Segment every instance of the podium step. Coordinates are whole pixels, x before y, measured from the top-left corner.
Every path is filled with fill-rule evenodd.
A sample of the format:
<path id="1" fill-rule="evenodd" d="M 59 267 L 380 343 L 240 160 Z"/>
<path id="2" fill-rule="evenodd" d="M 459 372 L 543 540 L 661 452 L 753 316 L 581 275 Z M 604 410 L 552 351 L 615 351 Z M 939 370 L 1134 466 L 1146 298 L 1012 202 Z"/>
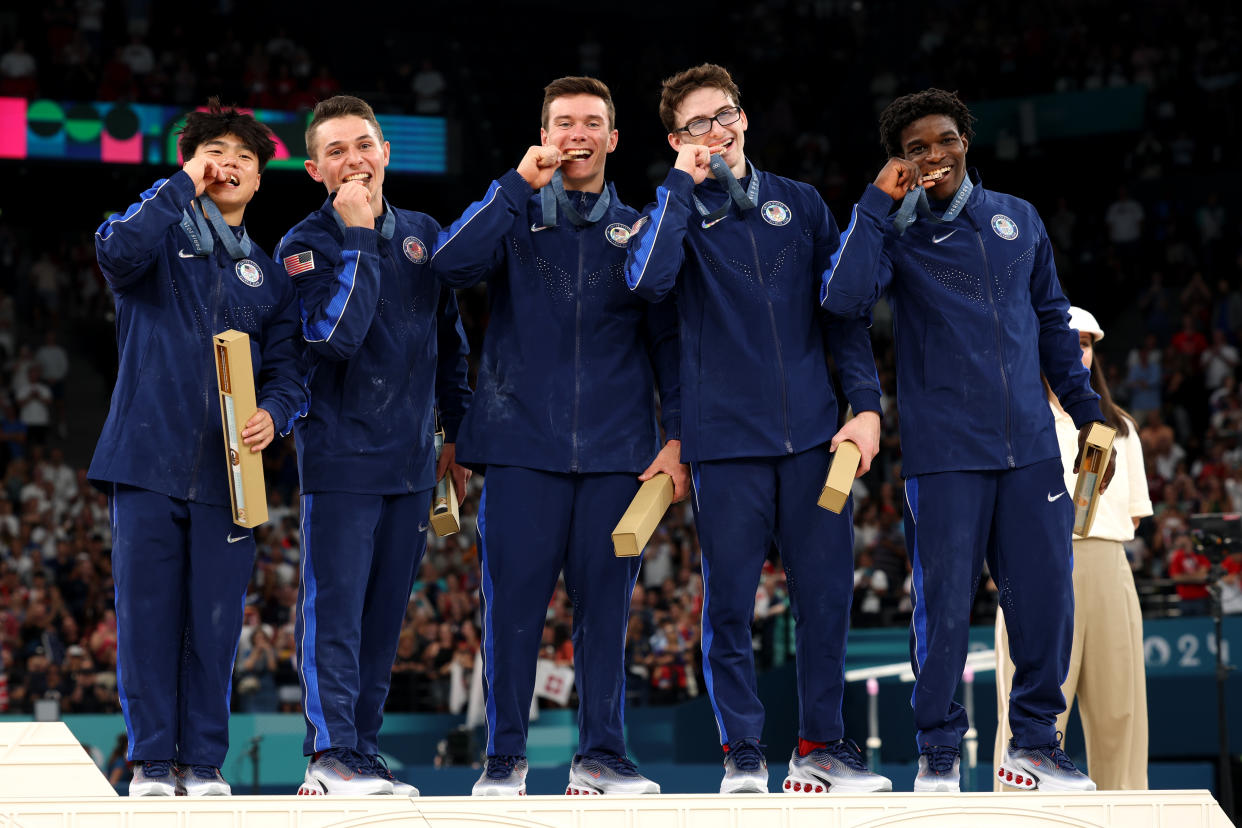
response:
<path id="1" fill-rule="evenodd" d="M 1225 814 L 1206 791 L 1160 791 L 1065 794 L 1015 793 L 824 795 L 671 795 L 629 798 L 542 796 L 507 798 L 433 797 L 410 799 L 387 797 L 334 798 L 297 796 L 190 798 L 73 797 L 0 800 L 0 824 L 34 828 L 229 828 L 362 828 L 366 826 L 441 828 L 764 828 L 870 828 L 916 826 L 920 828 L 1192 828 L 1231 828 Z"/>

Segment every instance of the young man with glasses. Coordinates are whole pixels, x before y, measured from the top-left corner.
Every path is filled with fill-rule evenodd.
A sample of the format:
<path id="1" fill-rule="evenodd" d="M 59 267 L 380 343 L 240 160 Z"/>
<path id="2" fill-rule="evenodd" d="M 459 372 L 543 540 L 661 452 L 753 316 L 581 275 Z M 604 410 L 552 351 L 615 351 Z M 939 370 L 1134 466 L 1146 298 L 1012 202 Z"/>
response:
<path id="1" fill-rule="evenodd" d="M 838 232 L 824 202 L 812 187 L 756 169 L 743 154 L 747 115 L 740 107 L 738 89 L 725 68 L 706 63 L 665 80 L 659 112 L 678 159 L 630 241 L 625 277 L 632 291 L 654 302 L 675 291 L 681 323 L 682 457 L 691 463 L 693 500 L 701 544 L 705 595 L 702 619 L 704 674 L 726 756 L 721 793 L 767 791 L 767 766 L 760 744 L 765 714 L 756 692 L 751 633 L 755 592 L 768 551 L 774 540 L 789 578 L 791 608 L 795 619 L 800 716 L 799 737 L 783 790 L 802 793 L 890 790 L 890 781 L 868 771 L 855 744 L 845 739 L 841 708 L 845 646 L 853 582 L 852 503 L 837 516 L 816 505 L 834 450 L 842 439 L 859 444 L 865 473 L 878 449 L 880 392 L 868 333 L 859 319 L 828 325 L 815 300 L 819 279 L 838 243 Z M 839 411 L 827 365 L 829 350 L 841 371 L 844 393 L 857 414 L 838 431 Z"/>
<path id="2" fill-rule="evenodd" d="M 573 653 L 579 699 L 579 747 L 571 767 L 567 794 L 658 794 L 660 786 L 639 774 L 626 754 L 624 731 L 625 676 L 624 653 L 630 601 L 642 557 L 615 558 L 610 533 L 643 481 L 662 471 L 673 476 L 676 501 L 686 498 L 689 475 L 680 460 L 676 314 L 670 302 L 652 305 L 628 292 L 622 275 L 630 229 L 639 213 L 621 203 L 605 176 L 605 162 L 619 140 L 608 86 L 590 77 L 564 77 L 545 87 L 539 146 L 531 146 L 517 166 L 492 183 L 483 199 L 440 235 L 432 265 L 442 281 L 460 288 L 488 281 L 491 317 L 484 342 L 475 404 L 462 425 L 457 458 L 487 474 L 479 509 L 488 765 L 472 790 L 474 795 L 517 795 L 525 792 L 528 718 L 545 615 L 561 571 L 574 606 Z M 660 448 L 655 393 L 657 381 L 665 441 Z"/>
<path id="3" fill-rule="evenodd" d="M 1095 790 L 1094 782 L 1077 770 L 1062 750 L 1054 722 L 1065 706 L 1061 688 L 1069 666 L 1073 629 L 1072 530 L 1074 507 L 1067 493 L 1052 414 L 1044 395 L 1041 371 L 1079 431 L 1079 453 L 1090 424 L 1103 421 L 1098 396 L 1090 386 L 1076 332 L 1069 327 L 1069 305 L 1055 273 L 1051 243 L 1034 206 L 1016 197 L 986 190 L 965 165 L 975 119 L 955 93 L 931 89 L 896 99 L 880 116 L 880 133 L 889 159 L 853 211 L 841 245 L 823 279 L 821 301 L 827 310 L 851 319 L 865 318 L 883 293 L 893 298 L 906 503 L 906 534 L 913 574 L 912 663 L 916 678 L 912 701 L 920 755 L 915 790 L 958 791 L 961 739 L 969 724 L 954 695 L 967 655 L 970 609 L 984 559 L 1000 593 L 1015 669 L 1010 710 L 1013 737 L 1000 764 L 1006 783 L 1049 790 Z M 1114 472 L 1112 463 L 1104 473 L 1105 486 Z"/>

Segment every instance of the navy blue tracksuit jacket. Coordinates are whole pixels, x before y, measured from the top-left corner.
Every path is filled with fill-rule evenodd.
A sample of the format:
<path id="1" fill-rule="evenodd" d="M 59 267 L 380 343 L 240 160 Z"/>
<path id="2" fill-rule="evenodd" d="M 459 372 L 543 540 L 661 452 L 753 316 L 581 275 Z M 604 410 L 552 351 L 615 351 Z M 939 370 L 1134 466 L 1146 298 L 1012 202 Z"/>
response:
<path id="1" fill-rule="evenodd" d="M 1009 714 L 1015 739 L 1023 746 L 1052 744 L 1056 717 L 1065 706 L 1060 689 L 1068 668 L 1073 622 L 1071 526 L 1073 509 L 1065 489 L 1053 421 L 1040 378 L 1041 371 L 1078 427 L 1103 418 L 1082 362 L 1077 333 L 1069 328 L 1069 304 L 1056 277 L 1051 244 L 1035 208 L 1022 199 L 984 189 L 972 170 L 973 189 L 961 213 L 947 224 L 918 220 L 900 234 L 892 226 L 893 199 L 871 184 L 854 209 L 830 268 L 824 273 L 821 300 L 826 309 L 850 319 L 865 316 L 884 293 L 893 306 L 906 503 L 906 532 L 913 579 L 912 660 L 917 677 L 913 698 L 918 746 L 957 745 L 968 726 L 964 710 L 953 699 L 966 654 L 970 606 L 984 559 L 997 585 L 1010 636 L 1016 670 Z"/>
<path id="2" fill-rule="evenodd" d="M 653 305 L 629 293 L 623 275 L 629 228 L 638 217 L 607 184 L 608 207 L 598 221 L 577 227 L 559 208 L 556 225 L 544 226 L 540 199 L 514 169 L 492 183 L 484 197 L 442 234 L 432 264 L 441 279 L 460 288 L 487 280 L 490 312 L 475 400 L 458 436 L 458 459 L 487 471 L 479 518 L 483 572 L 484 668 L 489 755 L 523 755 L 526 751 L 527 720 L 546 609 L 562 570 L 574 608 L 575 681 L 579 694 L 579 752 L 624 755 L 625 644 L 630 598 L 641 560 L 615 558 L 609 534 L 638 488 L 636 476 L 652 462 L 661 444 L 655 391 L 666 440 L 680 437 L 676 315 L 670 302 Z M 589 215 L 600 195 L 569 190 L 566 197 L 581 215 Z"/>
<path id="3" fill-rule="evenodd" d="M 431 217 L 385 205 L 373 228 L 344 227 L 329 197 L 322 206 L 287 233 L 277 254 L 293 278 L 300 300 L 311 407 L 296 429 L 302 490 L 302 565 L 299 595 L 298 654 L 307 726 L 305 753 L 341 746 L 370 756 L 379 752 L 378 737 L 398 639 L 411 588 L 425 550 L 430 495 L 435 482 L 434 411 L 438 406 L 448 442 L 454 440 L 471 395 L 466 380 L 466 345 L 454 295 L 437 281 L 429 269 L 430 251 L 440 227 Z"/>
<path id="4" fill-rule="evenodd" d="M 211 228 L 212 252 L 200 254 L 180 225 L 184 214 L 199 210 L 192 178 L 180 170 L 143 193 L 139 201 L 103 223 L 95 237 L 99 265 L 115 298 L 119 368 L 110 409 L 87 475 L 110 494 L 118 640 L 118 691 L 129 737 L 129 758 L 222 766 L 228 749 L 228 717 L 233 661 L 242 624 L 242 607 L 255 553 L 252 533 L 233 524 L 212 336 L 232 328 L 250 336 L 258 405 L 271 415 L 277 432 L 290 429 L 289 421 L 305 410 L 306 391 L 298 371 L 299 340 L 296 298 L 290 280 L 256 244 L 236 262 Z M 227 228 L 240 240 L 243 229 Z"/>
<path id="5" fill-rule="evenodd" d="M 827 742 L 844 736 L 841 706 L 845 645 L 852 588 L 852 506 L 837 516 L 815 505 L 830 463 L 828 444 L 839 427 L 839 411 L 827 363 L 829 352 L 840 370 L 843 390 L 855 412 L 879 411 L 879 387 L 868 332 L 861 319 L 831 321 L 817 303 L 819 279 L 839 241 L 836 226 L 820 195 L 808 185 L 752 168 L 742 188 L 757 186 L 756 206 L 742 213 L 734 204 L 720 221 L 706 222 L 693 203 L 696 196 L 709 212 L 730 201 L 726 190 L 712 178 L 695 187 L 689 174 L 672 169 L 630 241 L 625 279 L 633 292 L 650 300 L 675 295 L 680 320 L 683 458 L 691 463 L 706 596 L 703 617 L 704 673 L 722 743 L 762 738 L 763 710 L 756 691 L 750 628 L 760 568 L 774 543 L 787 571 L 796 635 L 801 738 Z"/>

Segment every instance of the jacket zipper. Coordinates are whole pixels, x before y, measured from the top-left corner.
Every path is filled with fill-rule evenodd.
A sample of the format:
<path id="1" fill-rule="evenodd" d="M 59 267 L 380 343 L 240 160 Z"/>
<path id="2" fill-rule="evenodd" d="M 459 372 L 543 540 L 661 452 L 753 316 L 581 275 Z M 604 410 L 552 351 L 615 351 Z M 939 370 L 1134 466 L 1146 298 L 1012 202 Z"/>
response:
<path id="1" fill-rule="evenodd" d="M 584 257 L 583 247 L 586 234 L 577 227 L 579 254 L 578 261 L 575 332 L 574 369 L 574 395 L 571 440 L 572 450 L 570 471 L 576 473 L 578 469 L 580 397 L 581 381 L 581 374 L 580 370 L 581 354 L 582 302 Z"/>
<path id="2" fill-rule="evenodd" d="M 211 359 L 215 361 L 214 342 L 215 328 L 217 324 L 218 305 L 223 283 L 223 270 L 219 265 L 219 251 L 212 255 L 216 265 L 217 275 L 216 283 L 212 292 L 210 308 L 211 312 L 209 317 L 212 327 L 209 331 L 209 336 L 213 337 Z M 191 500 L 197 492 L 199 470 L 201 463 L 204 444 L 204 440 L 200 439 L 195 461 L 190 477 L 190 488 Z M 199 434 L 207 434 L 211 411 L 211 403 L 216 395 L 204 393 L 204 414 Z M 239 445 L 239 451 L 244 450 L 244 445 Z"/>
<path id="3" fill-rule="evenodd" d="M 789 423 L 788 396 L 782 349 L 773 304 L 764 278 L 753 230 L 743 215 L 743 221 L 750 239 L 756 267 L 757 276 L 763 289 L 776 349 L 778 368 L 780 372 L 780 379 L 782 410 L 785 434 L 784 448 L 787 454 L 794 454 Z"/>
<path id="4" fill-rule="evenodd" d="M 1004 395 L 1005 427 L 1005 440 L 1008 468 L 1016 468 L 1011 435 L 1011 413 L 1009 382 L 1005 369 L 1004 350 L 1001 324 L 993 293 L 991 269 L 982 234 L 977 225 L 974 226 L 982 255 L 984 266 L 983 278 L 986 284 L 989 307 L 992 313 L 997 346 L 999 367 Z"/>

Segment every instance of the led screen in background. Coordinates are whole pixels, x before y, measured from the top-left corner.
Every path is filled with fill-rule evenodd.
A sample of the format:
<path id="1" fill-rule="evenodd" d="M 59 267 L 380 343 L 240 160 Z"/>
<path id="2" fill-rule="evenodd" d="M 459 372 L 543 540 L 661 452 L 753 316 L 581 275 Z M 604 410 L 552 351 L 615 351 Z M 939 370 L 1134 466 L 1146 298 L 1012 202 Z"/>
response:
<path id="1" fill-rule="evenodd" d="M 188 111 L 184 107 L 116 102 L 73 103 L 0 97 L 0 158 L 59 160 L 112 163 L 170 165 L 178 163 L 177 134 Z M 431 174 L 447 173 L 446 126 L 445 118 L 381 114 L 376 116 L 393 150 L 389 171 Z M 274 132 L 278 150 L 268 169 L 301 169 L 304 159 L 304 133 L 310 113 L 263 109 L 249 110 Z"/>

